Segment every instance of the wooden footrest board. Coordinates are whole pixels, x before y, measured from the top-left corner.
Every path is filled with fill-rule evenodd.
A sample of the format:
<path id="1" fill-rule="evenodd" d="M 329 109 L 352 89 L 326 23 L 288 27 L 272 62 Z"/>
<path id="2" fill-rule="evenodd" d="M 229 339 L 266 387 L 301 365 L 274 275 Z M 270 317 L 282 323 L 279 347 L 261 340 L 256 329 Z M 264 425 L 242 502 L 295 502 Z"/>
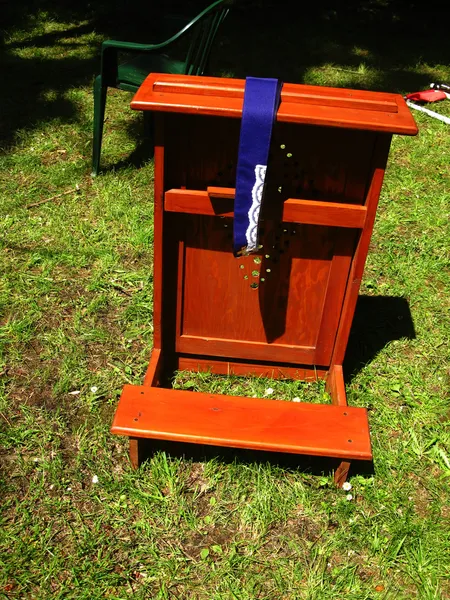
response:
<path id="1" fill-rule="evenodd" d="M 228 396 L 142 386 L 125 385 L 123 390 L 111 429 L 112 433 L 128 436 L 261 450 L 350 459 L 371 460 L 372 456 L 369 430 L 366 410 L 362 408 L 317 404 L 296 403 L 281 401 Z"/>

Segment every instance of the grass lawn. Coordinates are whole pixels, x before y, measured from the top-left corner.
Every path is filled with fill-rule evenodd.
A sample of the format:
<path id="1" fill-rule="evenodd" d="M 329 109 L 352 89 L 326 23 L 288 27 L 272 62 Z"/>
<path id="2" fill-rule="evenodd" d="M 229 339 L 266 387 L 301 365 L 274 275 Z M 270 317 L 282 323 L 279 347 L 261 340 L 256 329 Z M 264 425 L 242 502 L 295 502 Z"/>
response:
<path id="1" fill-rule="evenodd" d="M 113 89 L 109 94 L 103 151 L 104 174 L 93 180 L 90 176 L 93 77 L 98 71 L 98 46 L 106 37 L 119 37 L 120 19 L 49 7 L 46 11 L 13 12 L 1 51 L 6 73 L 1 99 L 2 152 L 0 156 L 0 519 L 0 598 L 223 599 L 450 599 L 449 259 L 450 127 L 416 112 L 420 133 L 417 138 L 394 138 L 373 241 L 361 291 L 362 297 L 346 368 L 349 404 L 368 407 L 374 454 L 374 474 L 353 474 L 350 492 L 334 488 L 330 474 L 314 475 L 271 462 L 211 459 L 201 462 L 160 452 L 135 472 L 128 465 L 127 440 L 109 435 L 109 428 L 123 383 L 141 383 L 152 343 L 152 197 L 153 165 L 142 137 L 142 117 L 129 111 L 130 95 Z M 309 24 L 280 13 L 268 21 L 236 10 L 222 30 L 213 63 L 216 75 L 279 75 L 287 81 L 416 92 L 434 79 L 450 80 L 450 54 L 431 32 L 419 49 L 390 12 L 395 34 L 379 35 L 378 24 L 388 17 L 374 9 L 390 3 L 366 2 L 350 17 L 345 8 L 313 10 Z M 178 374 L 175 387 L 254 396 L 272 387 L 276 398 L 328 401 L 321 384 Z M 431 107 L 450 117 L 450 101 Z"/>

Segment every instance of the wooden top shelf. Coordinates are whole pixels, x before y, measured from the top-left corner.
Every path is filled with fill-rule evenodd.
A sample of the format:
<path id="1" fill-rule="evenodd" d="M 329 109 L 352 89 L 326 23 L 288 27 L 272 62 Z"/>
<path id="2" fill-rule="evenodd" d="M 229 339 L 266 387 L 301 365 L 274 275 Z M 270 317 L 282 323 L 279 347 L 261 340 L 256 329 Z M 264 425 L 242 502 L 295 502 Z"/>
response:
<path id="1" fill-rule="evenodd" d="M 280 106 L 276 117 L 279 122 L 301 123 L 353 129 L 372 130 L 395 134 L 416 135 L 418 130 L 410 111 L 401 95 L 394 94 L 285 83 L 283 87 Z M 136 110 L 148 110 L 241 118 L 242 111 L 245 80 L 212 77 L 160 74 L 151 73 L 146 79 L 132 100 L 131 107 Z"/>

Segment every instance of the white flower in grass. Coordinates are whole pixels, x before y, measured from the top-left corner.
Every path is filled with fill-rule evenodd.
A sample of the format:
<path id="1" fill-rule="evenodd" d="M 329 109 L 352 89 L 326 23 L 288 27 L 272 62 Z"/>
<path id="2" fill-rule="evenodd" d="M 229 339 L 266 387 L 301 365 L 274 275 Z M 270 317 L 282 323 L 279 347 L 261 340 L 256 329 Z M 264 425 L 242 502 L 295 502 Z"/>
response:
<path id="1" fill-rule="evenodd" d="M 98 390 L 98 387 L 94 386 L 93 385 L 90 389 L 91 392 L 95 394 Z"/>
<path id="2" fill-rule="evenodd" d="M 72 491 L 72 487 L 70 486 L 69 485 L 66 489 L 66 491 L 70 491 L 68 492 Z"/>
<path id="3" fill-rule="evenodd" d="M 353 495 L 351 494 L 347 494 L 346 496 L 346 500 L 349 501 L 353 500 Z"/>
<path id="4" fill-rule="evenodd" d="M 274 390 L 271 388 L 267 388 L 264 395 L 267 396 L 273 394 Z"/>
<path id="5" fill-rule="evenodd" d="M 301 402 L 301 399 L 298 397 L 294 397 L 292 401 L 297 403 Z"/>
<path id="6" fill-rule="evenodd" d="M 97 484 L 99 480 L 97 475 L 94 475 L 92 478 L 92 482 L 93 484 Z"/>
<path id="7" fill-rule="evenodd" d="M 350 491 L 352 489 L 352 485 L 348 482 L 344 482 L 342 486 L 342 489 L 345 491 Z"/>

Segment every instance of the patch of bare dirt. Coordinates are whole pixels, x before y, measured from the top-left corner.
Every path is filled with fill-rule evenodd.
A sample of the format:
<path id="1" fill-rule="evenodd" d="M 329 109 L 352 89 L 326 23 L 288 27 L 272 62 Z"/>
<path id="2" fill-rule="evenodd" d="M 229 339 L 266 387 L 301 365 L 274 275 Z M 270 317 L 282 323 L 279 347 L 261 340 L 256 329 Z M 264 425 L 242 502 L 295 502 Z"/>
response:
<path id="1" fill-rule="evenodd" d="M 298 556 L 298 546 L 304 546 L 306 552 L 312 543 L 318 541 L 321 536 L 322 528 L 320 524 L 306 516 L 302 515 L 291 519 L 281 524 L 274 524 L 266 534 L 264 544 L 264 551 L 276 556 L 288 558 L 294 554 Z"/>
<path id="2" fill-rule="evenodd" d="M 195 532 L 184 541 L 182 548 L 184 553 L 190 558 L 196 560 L 200 559 L 200 554 L 202 550 L 206 548 L 209 549 L 213 546 L 220 546 L 220 547 L 224 553 L 236 539 L 237 530 L 230 526 L 224 527 L 213 525 L 210 529 L 203 532 Z"/>

